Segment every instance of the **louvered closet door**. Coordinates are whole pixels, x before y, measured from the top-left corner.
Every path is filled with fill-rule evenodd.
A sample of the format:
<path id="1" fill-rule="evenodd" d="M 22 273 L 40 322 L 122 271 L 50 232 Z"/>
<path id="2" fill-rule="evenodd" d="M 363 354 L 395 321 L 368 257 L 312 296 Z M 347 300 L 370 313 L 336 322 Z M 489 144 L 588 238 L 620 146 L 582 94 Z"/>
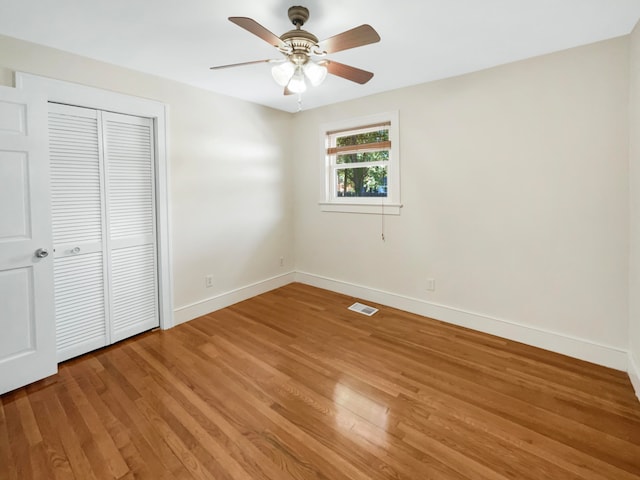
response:
<path id="1" fill-rule="evenodd" d="M 132 116 L 103 112 L 102 118 L 106 179 L 106 203 L 110 281 L 111 315 L 110 319 L 111 341 L 115 342 L 130 336 L 159 326 L 157 284 L 154 173 L 153 124 L 151 120 Z"/>
<path id="2" fill-rule="evenodd" d="M 49 117 L 53 228 L 56 335 L 58 361 L 62 361 L 159 326 L 156 256 L 153 129 L 153 122 L 148 119 L 50 103 Z"/>
<path id="3" fill-rule="evenodd" d="M 105 298 L 105 277 L 103 187 L 100 144 L 101 138 L 97 111 L 54 104 L 49 105 L 49 138 L 52 198 L 52 219 L 54 250 L 54 280 L 57 354 L 59 362 L 108 344 L 107 305 Z"/>

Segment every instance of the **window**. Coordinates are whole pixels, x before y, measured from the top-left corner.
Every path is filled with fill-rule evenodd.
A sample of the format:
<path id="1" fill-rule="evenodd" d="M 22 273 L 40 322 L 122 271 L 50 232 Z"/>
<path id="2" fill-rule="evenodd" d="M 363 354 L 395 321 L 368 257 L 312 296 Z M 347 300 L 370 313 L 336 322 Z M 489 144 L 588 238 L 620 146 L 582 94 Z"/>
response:
<path id="1" fill-rule="evenodd" d="M 400 208 L 398 155 L 399 150 L 398 139 L 398 113 L 394 112 L 329 124 L 323 126 L 324 153 L 325 165 L 324 185 L 325 199 L 320 204 L 323 210 L 341 212 L 399 214 Z"/>

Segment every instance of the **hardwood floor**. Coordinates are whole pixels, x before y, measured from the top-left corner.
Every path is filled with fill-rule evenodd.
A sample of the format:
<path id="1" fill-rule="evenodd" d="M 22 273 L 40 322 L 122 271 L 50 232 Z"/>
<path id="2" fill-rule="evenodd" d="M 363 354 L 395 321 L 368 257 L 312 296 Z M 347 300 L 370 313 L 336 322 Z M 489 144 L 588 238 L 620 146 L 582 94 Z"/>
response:
<path id="1" fill-rule="evenodd" d="M 574 479 L 623 480 L 640 479 L 640 406 L 626 374 L 512 342 L 384 307 L 372 318 L 346 310 L 355 299 L 299 284 L 293 284 L 168 330 L 149 333 L 62 364 L 58 375 L 0 397 L 0 479 L 320 479 L 332 480 L 413 479 Z"/>

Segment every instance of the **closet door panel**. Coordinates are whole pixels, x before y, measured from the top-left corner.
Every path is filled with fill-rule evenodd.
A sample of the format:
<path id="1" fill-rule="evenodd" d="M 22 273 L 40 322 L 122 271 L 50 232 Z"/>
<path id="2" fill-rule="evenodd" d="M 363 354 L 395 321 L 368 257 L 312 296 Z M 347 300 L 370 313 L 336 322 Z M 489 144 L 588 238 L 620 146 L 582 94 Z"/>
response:
<path id="1" fill-rule="evenodd" d="M 56 342 L 59 362 L 104 346 L 108 344 L 106 322 L 104 295 L 103 268 L 103 257 L 101 252 L 88 254 L 56 258 L 54 265 L 56 313 Z"/>
<path id="2" fill-rule="evenodd" d="M 105 136 L 105 152 L 108 174 L 108 192 L 110 240 L 116 244 L 118 240 L 130 240 L 134 237 L 143 243 L 153 242 L 155 221 L 154 216 L 154 178 L 152 125 L 148 119 L 105 113 L 103 117 Z"/>
<path id="3" fill-rule="evenodd" d="M 102 216 L 101 175 L 99 159 L 99 136 L 96 111 L 52 104 L 49 116 L 49 131 L 52 191 L 53 237 L 55 246 L 79 243 L 102 243 Z"/>
<path id="4" fill-rule="evenodd" d="M 141 245 L 134 247 L 117 249 L 112 252 L 112 294 L 113 298 L 112 309 L 113 335 L 116 341 L 158 326 L 157 297 L 156 291 L 155 256 L 153 245 Z"/>
<path id="5" fill-rule="evenodd" d="M 103 134 L 107 192 L 108 248 L 110 256 L 112 316 L 111 337 L 114 342 L 143 331 L 159 326 L 159 315 L 157 305 L 157 269 L 156 265 L 153 127 L 149 119 L 103 112 Z"/>
<path id="6" fill-rule="evenodd" d="M 49 105 L 49 146 L 50 150 L 52 221 L 54 249 L 54 267 L 56 327 L 58 362 L 109 344 L 105 292 L 104 232 L 103 188 L 100 155 L 101 134 L 97 112 L 93 110 L 54 104 Z"/>

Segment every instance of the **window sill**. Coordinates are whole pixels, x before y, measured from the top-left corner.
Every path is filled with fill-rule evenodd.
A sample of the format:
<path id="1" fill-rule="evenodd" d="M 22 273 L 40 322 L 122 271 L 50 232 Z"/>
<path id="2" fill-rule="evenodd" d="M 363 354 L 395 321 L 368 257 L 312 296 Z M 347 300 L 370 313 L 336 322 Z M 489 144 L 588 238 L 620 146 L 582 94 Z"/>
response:
<path id="1" fill-rule="evenodd" d="M 368 204 L 360 203 L 339 203 L 319 202 L 321 211 L 328 212 L 351 213 L 385 215 L 400 215 L 400 211 L 403 205 L 401 204 L 383 204 L 385 205 L 366 203 Z"/>

